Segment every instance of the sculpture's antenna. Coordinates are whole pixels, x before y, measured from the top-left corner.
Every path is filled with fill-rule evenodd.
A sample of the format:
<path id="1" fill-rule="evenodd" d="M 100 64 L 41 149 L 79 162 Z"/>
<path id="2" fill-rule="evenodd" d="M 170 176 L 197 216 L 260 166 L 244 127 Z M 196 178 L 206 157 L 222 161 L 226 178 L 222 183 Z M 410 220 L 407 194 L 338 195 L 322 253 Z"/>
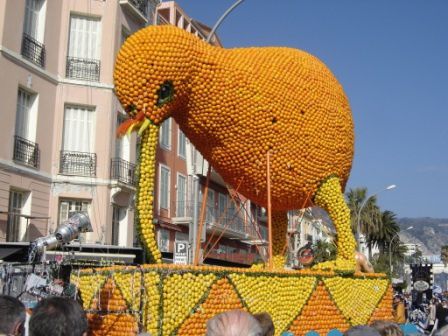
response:
<path id="1" fill-rule="evenodd" d="M 237 0 L 232 6 L 227 9 L 225 13 L 221 16 L 213 27 L 210 33 L 207 38 L 206 42 L 209 43 L 212 37 L 219 26 L 222 22 L 227 16 L 230 12 L 234 10 L 237 6 L 241 4 L 244 0 Z"/>

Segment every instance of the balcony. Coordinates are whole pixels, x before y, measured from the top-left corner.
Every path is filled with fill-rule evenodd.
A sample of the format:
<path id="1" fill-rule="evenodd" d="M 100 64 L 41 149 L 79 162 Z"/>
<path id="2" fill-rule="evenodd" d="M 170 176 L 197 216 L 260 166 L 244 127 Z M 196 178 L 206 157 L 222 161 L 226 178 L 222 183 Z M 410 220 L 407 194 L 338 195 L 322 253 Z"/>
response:
<path id="1" fill-rule="evenodd" d="M 45 63 L 46 53 L 44 44 L 39 42 L 27 34 L 23 34 L 22 42 L 21 51 L 22 56 L 37 65 L 43 68 L 45 67 Z"/>
<path id="2" fill-rule="evenodd" d="M 148 0 L 120 0 L 119 2 L 123 9 L 123 11 L 132 17 L 136 19 L 142 23 L 146 23 L 147 21 L 148 5 Z"/>
<path id="3" fill-rule="evenodd" d="M 14 136 L 14 142 L 13 161 L 20 164 L 35 168 L 39 168 L 40 154 L 38 144 L 30 141 L 19 136 Z"/>
<path id="4" fill-rule="evenodd" d="M 259 255 L 254 253 L 224 253 L 218 251 L 218 250 L 214 250 L 209 253 L 207 253 L 207 258 L 211 258 L 215 259 L 224 260 L 230 262 L 248 265 L 252 265 L 255 262 L 260 259 Z"/>
<path id="5" fill-rule="evenodd" d="M 94 177 L 96 176 L 96 166 L 97 158 L 95 153 L 82 152 L 72 151 L 68 151 L 62 150 L 60 153 L 60 174 L 68 175 L 72 175 Z"/>
<path id="6" fill-rule="evenodd" d="M 227 210 L 227 214 L 219 213 L 218 209 L 207 206 L 204 221 L 207 225 L 207 229 L 215 230 L 225 236 L 243 239 L 260 239 L 259 235 L 250 220 L 245 221 L 243 217 L 244 212 L 236 213 L 235 211 Z M 192 221 L 193 217 L 194 205 L 192 201 L 186 201 L 182 202 L 173 202 L 171 209 L 175 209 L 175 215 L 172 219 L 173 224 L 187 225 Z M 198 217 L 200 216 L 201 204 L 197 204 Z M 259 231 L 261 234 L 261 226 Z"/>
<path id="7" fill-rule="evenodd" d="M 100 60 L 79 58 L 68 56 L 66 64 L 66 77 L 69 78 L 84 80 L 89 81 L 99 82 L 100 78 L 100 71 L 101 67 L 100 64 Z"/>
<path id="8" fill-rule="evenodd" d="M 120 182 L 125 184 L 134 186 L 136 181 L 135 180 L 135 165 L 127 161 L 120 158 L 111 158 L 110 177 L 111 180 L 116 180 Z"/>

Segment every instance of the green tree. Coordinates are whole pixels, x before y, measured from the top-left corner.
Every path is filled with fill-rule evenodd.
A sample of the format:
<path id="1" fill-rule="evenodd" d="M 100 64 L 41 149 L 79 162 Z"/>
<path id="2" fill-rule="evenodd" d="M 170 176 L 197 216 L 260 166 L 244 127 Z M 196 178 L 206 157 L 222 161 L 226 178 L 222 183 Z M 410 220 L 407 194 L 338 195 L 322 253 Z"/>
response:
<path id="1" fill-rule="evenodd" d="M 368 237 L 373 233 L 379 230 L 382 224 L 381 219 L 381 212 L 377 204 L 376 196 L 367 197 L 367 188 L 355 188 L 348 191 L 346 195 L 347 203 L 351 213 L 351 226 L 354 234 L 358 234 L 358 220 L 360 233 L 367 237 Z M 369 248 L 369 259 L 371 259 L 371 248 Z"/>
<path id="2" fill-rule="evenodd" d="M 387 210 L 381 213 L 381 223 L 376 226 L 375 229 L 370 232 L 366 238 L 368 247 L 371 248 L 377 246 L 380 252 L 380 254 L 384 254 L 385 249 L 388 248 L 391 241 L 400 231 L 396 218 L 396 214 L 391 211 Z"/>
<path id="3" fill-rule="evenodd" d="M 337 249 L 335 243 L 332 241 L 329 242 L 325 241 L 319 240 L 314 244 L 313 248 L 314 254 L 314 263 L 318 263 L 331 260 L 335 260 L 336 258 L 336 251 Z"/>

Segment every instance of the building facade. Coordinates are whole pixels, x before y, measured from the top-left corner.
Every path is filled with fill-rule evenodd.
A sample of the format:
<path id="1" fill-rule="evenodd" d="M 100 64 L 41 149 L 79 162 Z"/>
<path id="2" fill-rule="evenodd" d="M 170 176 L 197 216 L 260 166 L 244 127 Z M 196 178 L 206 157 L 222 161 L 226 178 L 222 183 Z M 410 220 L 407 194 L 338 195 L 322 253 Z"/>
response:
<path id="1" fill-rule="evenodd" d="M 113 65 L 119 47 L 131 33 L 153 22 L 156 1 L 121 0 L 117 1 L 77 0 L 52 1 L 44 0 L 7 0 L 0 3 L 0 93 L 2 122 L 0 126 L 3 142 L 0 152 L 0 238 L 4 241 L 28 241 L 52 231 L 74 211 L 85 211 L 89 213 L 94 231 L 83 236 L 81 240 L 87 243 L 114 244 L 128 246 L 133 244 L 133 212 L 132 203 L 134 192 L 135 138 L 117 140 L 114 134 L 117 126 L 125 117 L 113 91 Z"/>
<path id="2" fill-rule="evenodd" d="M 116 55 L 121 45 L 130 34 L 150 24 L 173 24 L 205 40 L 210 32 L 210 28 L 191 18 L 173 1 L 160 3 L 156 0 L 123 0 L 113 1 L 91 0 L 6 0 L 0 2 L 0 94 L 2 122 L 0 126 L 3 144 L 0 148 L 0 241 L 25 242 L 50 233 L 74 211 L 88 211 L 94 232 L 81 235 L 80 243 L 131 246 L 139 243 L 134 228 L 136 135 L 119 139 L 115 136 L 117 126 L 127 118 L 113 92 L 113 68 Z M 154 208 L 158 241 L 165 258 L 172 259 L 175 241 L 189 241 L 192 252 L 199 220 L 200 208 L 205 189 L 208 164 L 191 145 L 173 120 L 169 119 L 161 126 L 159 147 L 157 151 L 157 172 Z M 204 216 L 205 222 L 202 238 L 209 259 L 245 264 L 249 264 L 263 256 L 267 233 L 266 218 L 261 209 L 228 189 L 220 177 L 212 170 Z M 220 45 L 219 40 L 215 35 L 211 40 L 211 44 Z"/>

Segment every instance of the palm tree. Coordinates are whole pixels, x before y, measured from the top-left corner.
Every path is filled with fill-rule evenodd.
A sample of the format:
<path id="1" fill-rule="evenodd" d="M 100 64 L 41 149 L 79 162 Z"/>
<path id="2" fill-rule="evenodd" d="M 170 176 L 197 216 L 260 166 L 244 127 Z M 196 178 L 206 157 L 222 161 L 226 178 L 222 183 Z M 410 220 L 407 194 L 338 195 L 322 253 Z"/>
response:
<path id="1" fill-rule="evenodd" d="M 351 225 L 353 233 L 358 233 L 358 215 L 359 217 L 360 229 L 359 233 L 363 234 L 367 237 L 373 232 L 378 231 L 381 224 L 381 212 L 377 204 L 377 200 L 375 196 L 367 198 L 367 188 L 355 188 L 348 191 L 346 195 L 347 203 L 351 213 Z M 364 203 L 366 202 L 361 212 L 360 210 Z"/>
<path id="2" fill-rule="evenodd" d="M 384 254 L 385 250 L 389 245 L 391 241 L 400 231 L 399 227 L 396 220 L 396 214 L 391 211 L 387 210 L 381 213 L 381 224 L 376 226 L 376 230 L 371 231 L 366 237 L 367 243 L 370 248 L 377 246 L 380 251 L 380 254 Z M 399 243 L 399 240 L 396 241 Z"/>

